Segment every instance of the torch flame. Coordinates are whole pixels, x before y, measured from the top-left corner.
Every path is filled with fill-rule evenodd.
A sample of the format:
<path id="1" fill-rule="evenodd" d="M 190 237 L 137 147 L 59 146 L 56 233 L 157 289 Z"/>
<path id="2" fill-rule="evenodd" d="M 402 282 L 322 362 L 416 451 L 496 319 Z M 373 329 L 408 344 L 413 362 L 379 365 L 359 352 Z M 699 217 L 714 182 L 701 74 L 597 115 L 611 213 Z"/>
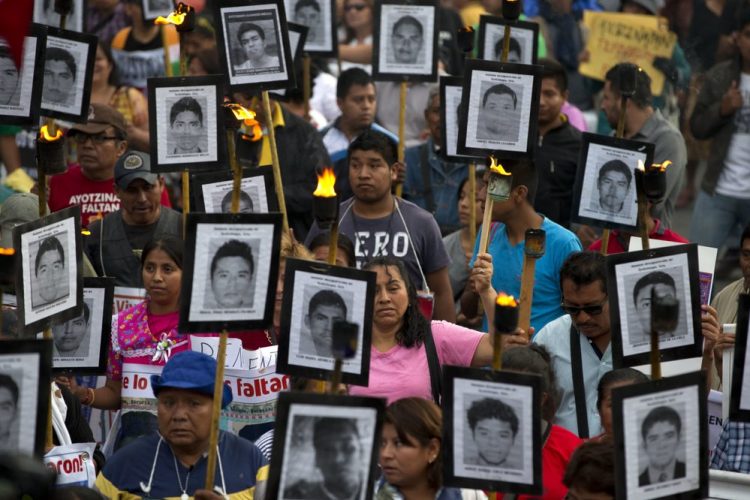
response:
<path id="1" fill-rule="evenodd" d="M 500 306 L 511 307 L 517 307 L 517 303 L 515 299 L 512 295 L 508 295 L 502 292 L 497 296 L 496 304 Z"/>
<path id="2" fill-rule="evenodd" d="M 638 160 L 638 164 L 636 168 L 638 170 L 645 172 L 645 165 L 642 160 Z"/>
<path id="3" fill-rule="evenodd" d="M 5 255 L 10 256 L 15 254 L 15 249 L 13 248 L 6 248 L 0 247 L 0 255 Z"/>
<path id="4" fill-rule="evenodd" d="M 43 125 L 40 130 L 40 137 L 45 141 L 49 142 L 53 142 L 58 140 L 62 137 L 63 133 L 61 129 L 57 128 L 54 136 L 49 133 L 48 125 Z"/>
<path id="5" fill-rule="evenodd" d="M 490 161 L 490 171 L 500 175 L 506 176 L 510 176 L 512 174 L 508 172 L 507 172 L 501 164 L 496 162 L 494 155 L 489 157 Z"/>
<path id="6" fill-rule="evenodd" d="M 180 2 L 177 7 L 177 10 L 170 13 L 167 17 L 159 16 L 155 19 L 154 24 L 159 25 L 166 25 L 171 24 L 176 25 L 180 25 L 183 23 L 188 12 L 191 7 L 184 4 L 185 3 Z"/>
<path id="7" fill-rule="evenodd" d="M 224 106 L 230 109 L 236 119 L 242 122 L 251 129 L 252 135 L 241 134 L 241 139 L 255 142 L 262 138 L 262 130 L 260 124 L 255 118 L 256 114 L 252 111 L 236 103 L 224 103 Z"/>
<path id="8" fill-rule="evenodd" d="M 658 169 L 660 172 L 664 172 L 672 163 L 670 160 L 667 160 L 660 164 L 655 163 L 651 165 L 651 169 L 654 170 Z"/>
<path id="9" fill-rule="evenodd" d="M 322 174 L 323 175 L 318 175 L 318 183 L 316 189 L 312 196 L 328 198 L 335 197 L 336 193 L 334 188 L 336 177 L 332 168 L 324 168 Z"/>
<path id="10" fill-rule="evenodd" d="M 467 33 L 473 33 L 474 31 L 473 27 L 469 25 L 467 25 L 460 28 L 459 27 L 459 31 Z"/>

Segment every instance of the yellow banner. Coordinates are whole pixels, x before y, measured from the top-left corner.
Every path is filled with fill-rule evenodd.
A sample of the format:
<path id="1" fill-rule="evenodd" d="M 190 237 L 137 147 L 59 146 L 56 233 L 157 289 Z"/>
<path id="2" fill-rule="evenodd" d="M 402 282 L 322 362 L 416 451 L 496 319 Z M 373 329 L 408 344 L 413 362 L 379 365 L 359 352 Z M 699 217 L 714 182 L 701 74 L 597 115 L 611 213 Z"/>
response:
<path id="1" fill-rule="evenodd" d="M 653 61 L 655 57 L 671 58 L 677 38 L 675 34 L 664 28 L 659 18 L 654 16 L 585 11 L 584 16 L 584 24 L 588 30 L 588 37 L 586 48 L 590 56 L 588 61 L 580 64 L 579 71 L 582 75 L 603 81 L 607 71 L 616 64 L 623 62 L 630 62 L 641 66 L 651 78 L 651 90 L 653 95 L 660 95 L 663 89 L 665 78 L 662 72 L 654 68 Z"/>

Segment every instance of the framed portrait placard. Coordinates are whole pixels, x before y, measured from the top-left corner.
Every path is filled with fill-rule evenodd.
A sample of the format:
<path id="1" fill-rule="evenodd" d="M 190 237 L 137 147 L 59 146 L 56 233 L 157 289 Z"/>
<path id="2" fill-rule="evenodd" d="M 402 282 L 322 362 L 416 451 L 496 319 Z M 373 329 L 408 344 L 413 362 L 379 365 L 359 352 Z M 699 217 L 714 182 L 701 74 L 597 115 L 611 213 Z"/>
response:
<path id="1" fill-rule="evenodd" d="M 490 154 L 506 159 L 533 156 L 537 125 L 538 105 L 540 86 L 539 67 L 534 65 L 526 65 L 469 59 L 466 63 L 464 78 L 457 153 L 463 155 L 486 156 Z"/>
<path id="2" fill-rule="evenodd" d="M 221 169 L 226 168 L 226 156 L 225 137 L 223 120 L 224 114 L 220 108 L 223 101 L 223 79 L 218 75 L 192 77 L 148 78 L 149 123 L 150 135 L 150 153 L 152 171 L 160 173 L 187 170 Z"/>
<path id="3" fill-rule="evenodd" d="M 143 16 L 143 20 L 148 24 L 152 24 L 155 19 L 160 16 L 167 17 L 171 12 L 175 10 L 175 1 L 171 0 L 141 0 L 141 4 Z"/>
<path id="4" fill-rule="evenodd" d="M 393 81 L 424 81 L 433 82 L 437 80 L 438 33 L 437 12 L 437 3 L 430 0 L 410 0 L 406 1 L 390 0 L 376 0 L 374 7 L 373 56 L 372 74 L 374 80 Z"/>
<path id="5" fill-rule="evenodd" d="M 0 70 L 4 76 L 0 81 L 0 124 L 27 125 L 35 125 L 38 121 L 43 79 L 36 65 L 36 61 L 43 61 L 46 44 L 46 28 L 38 24 L 33 24 L 24 40 L 21 70 L 17 69 L 5 39 L 0 38 Z"/>
<path id="6" fill-rule="evenodd" d="M 217 41 L 221 60 L 228 84 L 233 91 L 267 90 L 294 87 L 294 74 L 284 6 L 282 0 L 271 0 L 250 4 L 243 0 L 220 0 L 216 9 L 215 18 L 218 24 Z"/>
<path id="7" fill-rule="evenodd" d="M 233 177 L 231 171 L 226 170 L 216 172 L 192 174 L 191 179 L 191 189 L 196 212 L 215 213 L 230 213 L 233 184 Z M 241 186 L 239 213 L 263 213 L 278 212 L 278 201 L 274 187 L 272 170 L 267 168 L 248 168 L 243 170 Z"/>
<path id="8" fill-rule="evenodd" d="M 283 392 L 279 395 L 266 498 L 274 498 L 278 500 L 317 499 L 329 497 L 325 492 L 334 484 L 337 491 L 344 490 L 339 497 L 354 500 L 364 500 L 372 498 L 375 479 L 374 473 L 380 444 L 380 434 L 386 403 L 385 399 L 295 392 Z"/>
<path id="9" fill-rule="evenodd" d="M 94 35 L 49 27 L 47 31 L 46 47 L 43 62 L 44 72 L 41 102 L 41 115 L 78 123 L 86 122 L 88 118 L 92 79 L 98 38 Z"/>
<path id="10" fill-rule="evenodd" d="M 682 245 L 609 255 L 607 260 L 609 308 L 612 332 L 612 346 L 613 367 L 618 368 L 650 363 L 651 294 L 653 290 L 661 295 L 674 297 L 679 305 L 677 326 L 673 332 L 659 332 L 659 349 L 662 361 L 670 361 L 700 356 L 702 352 L 703 339 L 701 331 L 700 282 L 699 278 L 697 244 Z"/>
<path id="11" fill-rule="evenodd" d="M 448 161 L 463 162 L 473 161 L 473 156 L 459 155 L 457 152 L 458 134 L 460 111 L 463 89 L 463 77 L 448 77 L 444 76 L 439 79 L 440 92 L 441 134 L 440 155 Z"/>
<path id="12" fill-rule="evenodd" d="M 34 0 L 33 22 L 56 28 L 60 27 L 60 15 L 55 12 L 55 0 Z M 71 12 L 66 16 L 66 29 L 77 32 L 84 32 L 84 14 L 87 8 L 87 4 L 86 0 L 71 0 Z"/>
<path id="13" fill-rule="evenodd" d="M 612 388 L 612 405 L 615 453 L 616 498 L 644 500 L 658 498 L 706 498 L 708 494 L 708 429 L 706 384 L 705 375 L 701 372 L 694 372 L 644 383 Z"/>
<path id="14" fill-rule="evenodd" d="M 336 11 L 335 0 L 284 0 L 285 9 L 289 21 L 308 27 L 307 35 L 303 47 L 303 51 L 309 54 L 325 57 L 335 57 L 337 53 L 338 43 L 337 39 L 335 13 Z"/>
<path id="15" fill-rule="evenodd" d="M 636 170 L 640 162 L 647 166 L 653 162 L 654 144 L 584 132 L 574 188 L 571 221 L 604 228 L 636 231 L 638 227 L 638 215 L 636 181 Z"/>
<path id="16" fill-rule="evenodd" d="M 342 383 L 368 386 L 372 332 L 372 319 L 375 288 L 375 274 L 371 272 L 334 266 L 319 262 L 287 259 L 282 303 L 277 372 L 319 379 L 331 379 L 335 360 L 331 351 L 334 332 L 333 328 L 335 321 L 345 321 L 359 325 L 357 345 L 354 357 L 343 361 Z"/>
<path id="17" fill-rule="evenodd" d="M 33 454 L 40 458 L 44 455 L 46 431 L 50 400 L 51 376 L 52 342 L 48 340 L 7 340 L 2 342 L 2 349 L 0 353 L 0 406 L 3 410 L 0 414 L 0 452 L 17 452 L 29 455 Z"/>
<path id="18" fill-rule="evenodd" d="M 539 25 L 533 22 L 523 21 L 516 21 L 511 23 L 510 42 L 507 63 L 536 64 L 538 48 Z M 505 27 L 508 23 L 500 16 L 481 15 L 480 19 L 478 37 L 478 58 L 482 60 L 501 61 Z"/>
<path id="19" fill-rule="evenodd" d="M 306 26 L 297 23 L 287 22 L 287 29 L 290 48 L 292 55 L 292 65 L 296 75 L 300 77 L 300 82 L 295 77 L 295 85 L 302 85 L 301 79 L 302 71 L 302 66 L 303 48 L 308 31 Z M 286 99 L 286 94 L 288 89 L 276 89 L 270 92 L 270 93 L 279 97 L 282 101 Z"/>
<path id="20" fill-rule="evenodd" d="M 538 375 L 509 372 L 500 372 L 445 365 L 443 369 L 443 453 L 444 483 L 450 486 L 510 493 L 542 495 L 542 478 L 541 379 Z"/>
<path id="21" fill-rule="evenodd" d="M 54 373 L 67 373 L 72 372 L 83 375 L 104 375 L 106 371 L 110 341 L 112 312 L 114 295 L 114 278 L 83 278 L 83 310 L 80 315 L 65 322 L 52 325 L 53 346 L 52 367 Z M 36 338 L 43 338 L 43 334 L 39 333 Z"/>
<path id="22" fill-rule="evenodd" d="M 213 214 L 191 213 L 187 217 L 184 276 L 192 277 L 182 281 L 179 331 L 192 333 L 262 329 L 271 323 L 277 279 L 282 217 L 281 213 L 267 214 Z"/>
<path id="23" fill-rule="evenodd" d="M 746 365 L 750 357 L 747 351 L 750 344 L 747 337 L 750 333 L 750 294 L 743 293 L 739 294 L 736 326 L 734 363 L 732 371 L 732 381 L 729 416 L 733 421 L 750 422 L 750 370 Z"/>
<path id="24" fill-rule="evenodd" d="M 31 222 L 17 226 L 13 230 L 14 249 L 24 258 L 19 259 L 21 269 L 16 274 L 16 288 L 19 325 L 19 330 L 31 336 L 54 324 L 64 322 L 81 314 L 83 306 L 81 215 L 80 206 L 73 206 Z"/>

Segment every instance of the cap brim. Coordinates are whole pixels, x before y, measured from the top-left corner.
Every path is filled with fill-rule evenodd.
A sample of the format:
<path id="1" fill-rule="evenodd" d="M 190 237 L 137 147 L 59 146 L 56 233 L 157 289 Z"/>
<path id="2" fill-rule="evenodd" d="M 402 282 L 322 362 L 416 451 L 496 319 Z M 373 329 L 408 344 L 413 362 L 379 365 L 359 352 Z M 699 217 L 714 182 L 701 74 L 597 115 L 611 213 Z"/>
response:
<path id="1" fill-rule="evenodd" d="M 98 134 L 104 132 L 107 128 L 111 126 L 116 129 L 118 128 L 108 123 L 88 123 L 84 124 L 75 124 L 68 132 L 68 136 L 76 132 L 82 132 L 88 134 Z"/>
<path id="2" fill-rule="evenodd" d="M 160 375 L 151 375 L 151 384 L 155 397 L 163 389 L 169 388 L 189 390 L 201 393 L 213 397 L 214 393 L 214 384 L 207 386 L 196 386 L 194 383 L 186 381 L 179 381 L 169 382 L 162 384 Z M 223 386 L 222 403 L 221 408 L 223 409 L 231 403 L 233 399 L 233 396 L 230 387 L 225 384 Z"/>
<path id="3" fill-rule="evenodd" d="M 126 189 L 134 180 L 139 179 L 143 180 L 149 184 L 153 185 L 157 183 L 158 179 L 158 175 L 153 173 L 145 172 L 138 172 L 136 173 L 128 174 L 122 177 L 116 181 L 117 186 L 121 189 Z"/>

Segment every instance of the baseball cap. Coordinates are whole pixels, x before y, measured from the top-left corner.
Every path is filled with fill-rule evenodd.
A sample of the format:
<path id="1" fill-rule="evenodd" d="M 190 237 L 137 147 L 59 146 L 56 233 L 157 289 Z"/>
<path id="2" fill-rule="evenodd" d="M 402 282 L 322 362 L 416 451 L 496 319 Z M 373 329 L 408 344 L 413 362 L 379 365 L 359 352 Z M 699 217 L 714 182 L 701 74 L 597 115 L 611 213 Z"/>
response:
<path id="1" fill-rule="evenodd" d="M 124 190 L 136 179 L 142 179 L 148 183 L 154 185 L 157 181 L 158 175 L 151 172 L 150 167 L 150 155 L 139 151 L 129 150 L 117 159 L 114 174 L 117 187 Z"/>
<path id="2" fill-rule="evenodd" d="M 214 394 L 214 386 L 217 363 L 215 359 L 205 354 L 194 351 L 184 351 L 171 357 L 164 367 L 160 375 L 151 375 L 151 383 L 154 395 L 158 397 L 159 392 L 166 388 L 182 389 L 197 392 L 211 396 Z M 230 404 L 233 398 L 231 390 L 227 385 L 223 383 L 222 409 Z"/>
<path id="3" fill-rule="evenodd" d="M 78 132 L 82 132 L 88 134 L 98 134 L 104 132 L 108 126 L 112 126 L 123 134 L 126 134 L 127 125 L 122 114 L 111 106 L 95 103 L 90 104 L 86 123 L 78 123 L 73 125 L 68 132 L 68 136 Z"/>
<path id="4" fill-rule="evenodd" d="M 13 242 L 12 233 L 14 227 L 23 224 L 39 219 L 39 203 L 37 194 L 27 193 L 15 193 L 6 199 L 6 200 L 0 207 L 0 247 L 7 248 L 13 247 Z"/>

